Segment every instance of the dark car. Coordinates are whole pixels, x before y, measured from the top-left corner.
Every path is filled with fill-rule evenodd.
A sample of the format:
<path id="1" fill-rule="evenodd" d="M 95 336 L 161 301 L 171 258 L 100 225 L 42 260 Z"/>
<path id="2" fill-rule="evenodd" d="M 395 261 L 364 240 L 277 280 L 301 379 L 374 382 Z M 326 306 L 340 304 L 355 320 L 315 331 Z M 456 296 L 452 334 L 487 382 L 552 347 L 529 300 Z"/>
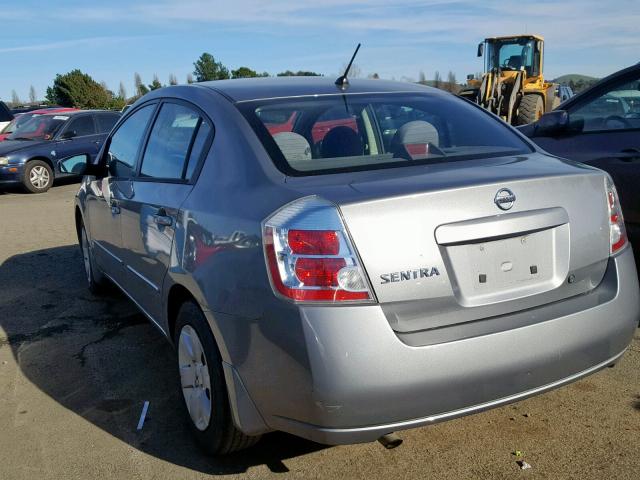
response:
<path id="1" fill-rule="evenodd" d="M 554 111 L 546 114 L 536 122 L 520 127 L 520 131 L 529 137 L 547 152 L 597 167 L 609 173 L 618 189 L 628 236 L 635 249 L 636 259 L 640 253 L 640 63 L 612 74 L 590 88 L 564 102 Z"/>
<path id="2" fill-rule="evenodd" d="M 0 130 L 2 129 L 12 121 L 14 117 L 14 114 L 12 113 L 4 102 L 0 101 Z"/>
<path id="3" fill-rule="evenodd" d="M 64 167 L 62 161 L 74 157 L 86 155 L 93 159 L 98 152 L 107 135 L 120 116 L 119 112 L 99 111 L 74 111 L 61 113 L 34 116 L 22 124 L 4 141 L 0 145 L 0 186 L 7 184 L 22 184 L 28 192 L 39 193 L 49 190 L 56 178 L 78 176 L 82 173 Z"/>

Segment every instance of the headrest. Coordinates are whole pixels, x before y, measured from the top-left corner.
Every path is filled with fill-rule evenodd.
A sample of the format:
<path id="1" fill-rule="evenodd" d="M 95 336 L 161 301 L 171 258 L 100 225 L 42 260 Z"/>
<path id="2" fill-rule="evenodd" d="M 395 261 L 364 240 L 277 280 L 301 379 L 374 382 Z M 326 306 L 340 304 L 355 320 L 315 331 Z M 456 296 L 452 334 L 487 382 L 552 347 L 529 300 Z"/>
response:
<path id="1" fill-rule="evenodd" d="M 302 135 L 292 132 L 281 132 L 272 136 L 274 140 L 282 152 L 286 160 L 290 162 L 294 162 L 307 161 L 312 159 L 311 147 L 309 143 Z"/>
<path id="2" fill-rule="evenodd" d="M 364 154 L 364 149 L 363 142 L 359 134 L 355 132 L 352 128 L 345 126 L 338 126 L 333 128 L 327 133 L 322 141 L 321 149 L 322 157 L 325 158 L 345 157 L 354 156 L 360 156 Z"/>

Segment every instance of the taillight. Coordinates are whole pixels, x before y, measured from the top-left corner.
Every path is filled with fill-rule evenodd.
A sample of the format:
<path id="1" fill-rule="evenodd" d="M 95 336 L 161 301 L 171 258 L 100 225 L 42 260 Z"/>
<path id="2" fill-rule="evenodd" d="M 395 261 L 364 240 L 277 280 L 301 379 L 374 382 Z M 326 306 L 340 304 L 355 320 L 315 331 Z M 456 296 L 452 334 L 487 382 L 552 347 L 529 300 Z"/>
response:
<path id="1" fill-rule="evenodd" d="M 298 302 L 319 302 L 372 301 L 373 297 L 363 269 L 336 206 L 328 201 L 313 196 L 300 199 L 287 205 L 268 218 L 263 225 L 263 241 L 270 280 L 274 291 L 283 296 Z"/>
<path id="2" fill-rule="evenodd" d="M 627 242 L 627 238 L 623 215 L 615 186 L 609 177 L 607 177 L 606 184 L 606 188 L 608 205 L 610 236 L 610 254 L 614 254 L 623 248 Z"/>

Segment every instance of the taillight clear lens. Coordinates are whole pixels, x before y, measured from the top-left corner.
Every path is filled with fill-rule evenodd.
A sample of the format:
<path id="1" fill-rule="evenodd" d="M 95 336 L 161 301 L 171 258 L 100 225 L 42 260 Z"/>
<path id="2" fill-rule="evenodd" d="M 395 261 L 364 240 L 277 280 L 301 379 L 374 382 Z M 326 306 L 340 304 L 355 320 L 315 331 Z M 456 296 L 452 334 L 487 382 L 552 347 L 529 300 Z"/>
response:
<path id="1" fill-rule="evenodd" d="M 329 202 L 314 196 L 303 198 L 285 206 L 266 220 L 263 225 L 263 242 L 270 279 L 275 292 L 290 299 L 300 302 L 321 302 L 372 301 L 373 296 L 364 272 L 336 206 Z"/>
<path id="2" fill-rule="evenodd" d="M 606 184 L 609 217 L 610 233 L 610 253 L 613 254 L 617 252 L 623 248 L 627 242 L 627 238 L 623 216 L 616 189 L 611 179 L 607 177 Z"/>

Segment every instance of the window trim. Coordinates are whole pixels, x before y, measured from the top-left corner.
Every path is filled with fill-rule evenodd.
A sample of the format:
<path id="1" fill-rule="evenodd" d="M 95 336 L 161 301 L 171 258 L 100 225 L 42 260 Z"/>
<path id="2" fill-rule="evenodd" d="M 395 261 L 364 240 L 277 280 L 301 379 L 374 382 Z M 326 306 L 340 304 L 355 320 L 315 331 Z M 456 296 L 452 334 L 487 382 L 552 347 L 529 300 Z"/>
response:
<path id="1" fill-rule="evenodd" d="M 181 98 L 169 97 L 164 97 L 158 100 L 158 104 L 144 138 L 143 147 L 138 154 L 137 166 L 133 175 L 131 178 L 137 182 L 148 182 L 194 185 L 198 179 L 205 160 L 209 153 L 215 134 L 215 127 L 209 116 L 200 108 L 194 104 Z M 192 175 L 191 179 L 183 178 L 178 179 L 172 178 L 149 177 L 141 175 L 142 162 L 147 149 L 151 133 L 161 110 L 162 106 L 167 103 L 180 105 L 195 111 L 200 117 L 200 122 L 191 139 L 183 167 L 182 176 L 186 174 L 192 149 L 198 132 L 203 119 L 207 120 L 211 126 L 211 130 L 204 144 L 204 146 Z"/>

